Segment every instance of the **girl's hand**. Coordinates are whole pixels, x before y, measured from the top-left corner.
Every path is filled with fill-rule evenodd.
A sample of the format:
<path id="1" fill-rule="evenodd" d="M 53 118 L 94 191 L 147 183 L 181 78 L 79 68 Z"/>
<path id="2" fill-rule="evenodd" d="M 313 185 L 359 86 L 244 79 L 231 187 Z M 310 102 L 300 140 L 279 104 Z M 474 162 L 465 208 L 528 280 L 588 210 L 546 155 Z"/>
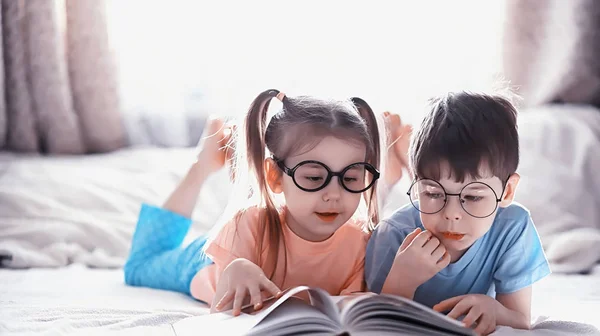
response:
<path id="1" fill-rule="evenodd" d="M 229 309 L 233 306 L 233 315 L 238 316 L 241 312 L 244 301 L 249 294 L 250 302 L 254 305 L 254 310 L 258 310 L 262 308 L 263 297 L 262 293 L 263 290 L 279 298 L 282 293 L 278 287 L 266 277 L 262 269 L 247 259 L 240 258 L 233 261 L 225 268 L 218 283 L 215 297 L 211 306 L 217 311 L 221 311 Z"/>
<path id="2" fill-rule="evenodd" d="M 459 296 L 445 300 L 433 307 L 433 309 L 440 312 L 451 310 L 446 316 L 457 319 L 461 316 L 466 315 L 462 321 L 466 327 L 474 328 L 475 332 L 481 335 L 488 335 L 496 330 L 498 309 L 502 305 L 496 300 L 490 296 L 479 294 L 472 294 Z"/>

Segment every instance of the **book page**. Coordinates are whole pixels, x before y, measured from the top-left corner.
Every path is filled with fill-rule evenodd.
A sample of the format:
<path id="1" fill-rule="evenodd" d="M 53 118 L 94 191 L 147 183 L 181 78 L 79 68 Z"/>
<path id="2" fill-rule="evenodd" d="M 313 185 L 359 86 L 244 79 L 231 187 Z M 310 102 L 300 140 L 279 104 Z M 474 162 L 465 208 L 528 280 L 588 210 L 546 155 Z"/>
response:
<path id="1" fill-rule="evenodd" d="M 197 336 L 199 330 L 204 330 L 208 327 L 218 330 L 225 335 L 242 335 L 247 333 L 262 321 L 285 302 L 296 296 L 305 292 L 310 300 L 310 304 L 314 306 L 314 309 L 297 309 L 293 310 L 295 315 L 288 314 L 284 315 L 276 320 L 277 324 L 302 318 L 305 313 L 309 316 L 314 316 L 312 311 L 316 308 L 324 318 L 332 321 L 332 323 L 339 325 L 340 317 L 335 305 L 327 292 L 320 289 L 312 289 L 306 286 L 300 286 L 285 291 L 282 297 L 276 300 L 272 299 L 264 301 L 262 310 L 254 312 L 251 305 L 246 306 L 238 317 L 234 317 L 231 310 L 223 312 L 192 317 L 183 319 L 173 324 L 173 328 L 177 336 Z M 307 307 L 312 307 L 307 303 L 302 303 Z"/>
<path id="2" fill-rule="evenodd" d="M 308 290 L 310 304 L 319 310 L 326 315 L 333 321 L 338 325 L 342 324 L 340 309 L 339 310 L 337 303 L 342 299 L 340 298 L 331 296 L 329 293 L 322 289 L 318 288 L 312 288 Z"/>
<path id="3" fill-rule="evenodd" d="M 303 300 L 298 298 L 292 297 L 282 304 L 249 332 L 248 335 L 268 335 L 272 336 L 296 334 L 333 333 L 340 331 L 340 326 L 316 307 L 308 304 Z"/>
<path id="4" fill-rule="evenodd" d="M 423 334 L 442 334 L 450 332 L 460 335 L 474 335 L 473 330 L 465 327 L 459 322 L 416 302 L 397 296 L 383 294 L 381 295 L 372 294 L 362 296 L 348 302 L 342 314 L 342 319 L 345 325 L 357 331 L 390 331 L 394 330 L 398 332 L 415 332 Z"/>

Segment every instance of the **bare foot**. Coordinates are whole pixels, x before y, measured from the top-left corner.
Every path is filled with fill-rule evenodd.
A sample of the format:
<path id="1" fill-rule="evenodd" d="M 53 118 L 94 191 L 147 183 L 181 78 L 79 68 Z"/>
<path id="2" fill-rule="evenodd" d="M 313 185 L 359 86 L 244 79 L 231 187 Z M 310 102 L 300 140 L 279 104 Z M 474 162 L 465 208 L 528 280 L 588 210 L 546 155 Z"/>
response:
<path id="1" fill-rule="evenodd" d="M 232 134 L 231 128 L 226 127 L 223 120 L 219 118 L 210 117 L 207 121 L 200 140 L 197 146 L 197 160 L 203 164 L 203 166 L 208 168 L 210 173 L 216 172 L 224 166 L 228 160 L 232 158 L 233 152 L 230 148 L 229 144 Z"/>
<path id="2" fill-rule="evenodd" d="M 236 152 L 235 154 L 235 149 L 234 142 L 237 136 L 236 132 L 237 128 L 235 125 L 225 125 L 224 133 L 224 137 L 221 143 L 223 147 L 221 147 L 225 154 L 226 162 L 229 171 L 230 179 L 233 182 L 235 178 L 235 163 L 234 163 Z"/>
<path id="3" fill-rule="evenodd" d="M 412 134 L 413 129 L 411 125 L 402 124 L 400 128 L 396 129 L 396 141 L 394 144 L 394 148 L 399 159 L 402 163 L 405 168 L 412 178 L 413 175 L 409 163 L 409 152 L 410 142 Z"/>
<path id="4" fill-rule="evenodd" d="M 388 186 L 392 186 L 399 181 L 403 174 L 403 170 L 406 169 L 410 174 L 408 163 L 408 150 L 410 142 L 410 136 L 412 132 L 412 126 L 402 124 L 400 116 L 386 111 L 383 114 L 386 127 L 387 143 L 386 181 Z"/>

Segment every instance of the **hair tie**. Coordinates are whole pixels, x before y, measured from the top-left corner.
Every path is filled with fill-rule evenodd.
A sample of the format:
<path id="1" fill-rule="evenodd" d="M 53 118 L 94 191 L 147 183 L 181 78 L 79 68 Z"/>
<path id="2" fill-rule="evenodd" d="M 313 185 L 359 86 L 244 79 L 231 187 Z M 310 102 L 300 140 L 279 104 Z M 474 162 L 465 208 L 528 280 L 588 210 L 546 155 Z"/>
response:
<path id="1" fill-rule="evenodd" d="M 284 101 L 282 100 L 286 97 L 285 93 L 281 92 L 279 92 L 276 96 L 276 98 L 282 102 Z"/>

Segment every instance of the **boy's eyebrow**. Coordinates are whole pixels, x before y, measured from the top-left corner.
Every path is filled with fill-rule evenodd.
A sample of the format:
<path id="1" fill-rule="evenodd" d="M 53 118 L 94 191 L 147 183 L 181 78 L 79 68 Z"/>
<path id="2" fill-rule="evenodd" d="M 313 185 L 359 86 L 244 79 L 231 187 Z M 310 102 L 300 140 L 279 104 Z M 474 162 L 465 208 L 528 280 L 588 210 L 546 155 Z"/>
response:
<path id="1" fill-rule="evenodd" d="M 473 184 L 466 186 L 465 190 L 466 189 L 471 190 L 487 190 L 492 189 L 491 186 L 489 186 L 481 184 L 478 184 L 474 185 Z"/>
<path id="2" fill-rule="evenodd" d="M 422 183 L 426 185 L 427 186 L 436 187 L 440 187 L 440 184 L 435 182 L 426 180 L 422 180 Z"/>

